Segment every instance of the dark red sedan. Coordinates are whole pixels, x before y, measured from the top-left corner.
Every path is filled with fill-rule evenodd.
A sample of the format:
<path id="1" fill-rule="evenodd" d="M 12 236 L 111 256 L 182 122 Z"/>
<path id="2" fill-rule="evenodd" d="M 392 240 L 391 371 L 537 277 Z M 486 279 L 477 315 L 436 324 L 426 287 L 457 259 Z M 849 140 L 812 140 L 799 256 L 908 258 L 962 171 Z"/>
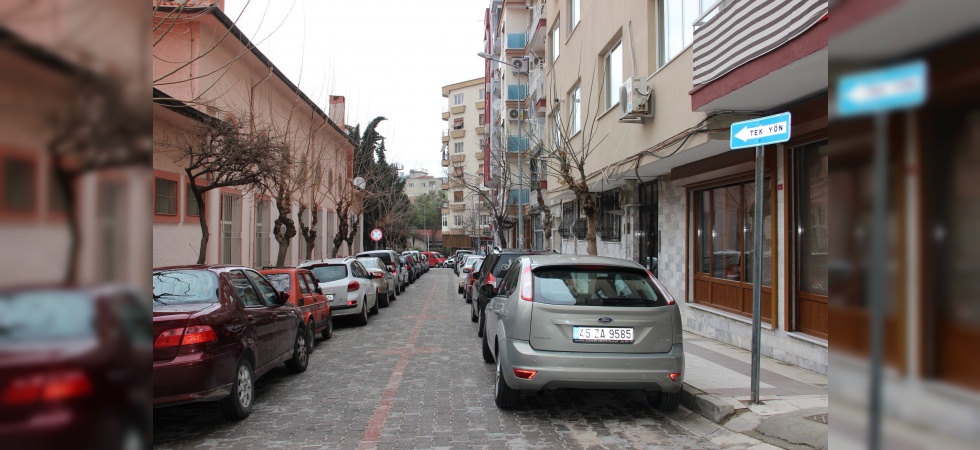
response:
<path id="1" fill-rule="evenodd" d="M 299 309 L 287 302 L 287 295 L 279 294 L 263 276 L 250 268 L 230 266 L 180 266 L 153 269 L 153 406 L 157 407 L 202 401 L 217 401 L 223 416 L 233 420 L 242 419 L 252 413 L 255 381 L 271 369 L 284 362 L 291 373 L 305 372 L 308 362 L 308 334 Z"/>

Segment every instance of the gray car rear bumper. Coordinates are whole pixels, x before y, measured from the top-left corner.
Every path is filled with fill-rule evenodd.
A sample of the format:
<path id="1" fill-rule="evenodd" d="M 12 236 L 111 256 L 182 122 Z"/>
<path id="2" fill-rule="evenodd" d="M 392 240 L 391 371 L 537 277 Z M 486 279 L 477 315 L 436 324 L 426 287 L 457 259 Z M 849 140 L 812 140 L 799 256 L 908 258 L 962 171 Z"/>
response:
<path id="1" fill-rule="evenodd" d="M 684 371 L 684 353 L 682 344 L 674 344 L 668 353 L 646 353 L 642 354 L 565 352 L 533 350 L 528 341 L 504 339 L 504 347 L 497 356 L 501 360 L 503 374 L 508 385 L 514 389 L 534 391 L 565 388 L 582 389 L 635 389 L 676 392 L 683 388 L 683 374 L 673 382 L 668 374 Z M 538 371 L 532 379 L 519 379 L 512 372 L 516 368 Z"/>

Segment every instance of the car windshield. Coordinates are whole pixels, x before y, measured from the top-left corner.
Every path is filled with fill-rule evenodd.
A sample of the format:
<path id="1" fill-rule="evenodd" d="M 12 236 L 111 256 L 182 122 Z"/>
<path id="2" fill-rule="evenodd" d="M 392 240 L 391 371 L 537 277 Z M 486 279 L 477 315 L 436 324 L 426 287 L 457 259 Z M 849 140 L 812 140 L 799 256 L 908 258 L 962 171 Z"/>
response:
<path id="1" fill-rule="evenodd" d="M 185 303 L 214 303 L 218 301 L 217 292 L 217 276 L 209 270 L 192 270 L 172 270 L 153 272 L 153 294 L 154 304 L 163 305 Z"/>
<path id="2" fill-rule="evenodd" d="M 316 279 L 320 282 L 330 282 L 340 280 L 347 277 L 347 266 L 344 264 L 339 264 L 335 265 L 326 265 L 311 267 L 309 269 L 313 274 Z"/>
<path id="3" fill-rule="evenodd" d="M 22 343 L 30 343 L 71 340 L 81 338 L 94 337 L 96 327 L 94 300 L 85 294 L 59 290 L 32 291 L 9 293 L 0 293 L 0 346 Z"/>
<path id="4" fill-rule="evenodd" d="M 357 258 L 367 269 L 379 269 L 383 270 L 384 268 L 379 264 L 377 259 L 373 257 L 367 258 Z"/>
<path id="5" fill-rule="evenodd" d="M 278 273 L 274 274 L 269 274 L 263 275 L 273 286 L 277 291 L 289 292 L 291 283 L 291 278 L 290 274 L 286 273 Z"/>
<path id="6" fill-rule="evenodd" d="M 391 255 L 385 252 L 380 252 L 378 253 L 367 253 L 361 254 L 357 256 L 362 263 L 366 260 L 361 258 L 368 258 L 375 257 L 379 258 L 384 261 L 385 264 L 392 264 L 391 259 Z"/>
<path id="7" fill-rule="evenodd" d="M 534 271 L 534 302 L 558 305 L 646 307 L 667 305 L 667 300 L 654 286 L 648 274 L 643 271 L 617 267 L 599 268 L 557 267 L 546 267 Z"/>

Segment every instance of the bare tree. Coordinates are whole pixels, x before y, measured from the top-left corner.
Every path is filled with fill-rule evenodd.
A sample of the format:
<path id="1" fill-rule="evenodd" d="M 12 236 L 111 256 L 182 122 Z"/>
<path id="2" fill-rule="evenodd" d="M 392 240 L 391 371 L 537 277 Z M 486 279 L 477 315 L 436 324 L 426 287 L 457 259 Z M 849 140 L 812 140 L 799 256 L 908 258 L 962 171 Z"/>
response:
<path id="1" fill-rule="evenodd" d="M 202 233 L 197 264 L 205 264 L 209 236 L 204 199 L 205 193 L 218 188 L 239 186 L 249 190 L 263 190 L 267 174 L 271 173 L 286 149 L 281 136 L 271 135 L 269 129 L 256 126 L 250 122 L 247 115 L 242 119 L 224 121 L 209 117 L 189 132 L 178 136 L 172 141 L 157 144 L 177 149 L 175 161 L 181 165 L 188 178 L 189 188 L 200 206 L 199 219 Z"/>

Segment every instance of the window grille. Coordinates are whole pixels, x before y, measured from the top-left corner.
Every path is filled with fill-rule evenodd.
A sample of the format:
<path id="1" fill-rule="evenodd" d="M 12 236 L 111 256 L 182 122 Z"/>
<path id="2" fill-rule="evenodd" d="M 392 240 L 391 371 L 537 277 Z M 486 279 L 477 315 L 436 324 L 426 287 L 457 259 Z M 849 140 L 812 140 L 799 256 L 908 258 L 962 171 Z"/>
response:
<path id="1" fill-rule="evenodd" d="M 602 192 L 597 195 L 599 211 L 597 219 L 597 236 L 604 241 L 619 241 L 621 237 L 621 216 L 610 211 L 620 211 L 619 192 L 618 188 L 613 190 Z"/>
<path id="2" fill-rule="evenodd" d="M 562 220 L 558 232 L 563 239 L 570 239 L 572 236 L 572 227 L 575 221 L 574 204 L 573 202 L 566 202 L 562 204 Z"/>

